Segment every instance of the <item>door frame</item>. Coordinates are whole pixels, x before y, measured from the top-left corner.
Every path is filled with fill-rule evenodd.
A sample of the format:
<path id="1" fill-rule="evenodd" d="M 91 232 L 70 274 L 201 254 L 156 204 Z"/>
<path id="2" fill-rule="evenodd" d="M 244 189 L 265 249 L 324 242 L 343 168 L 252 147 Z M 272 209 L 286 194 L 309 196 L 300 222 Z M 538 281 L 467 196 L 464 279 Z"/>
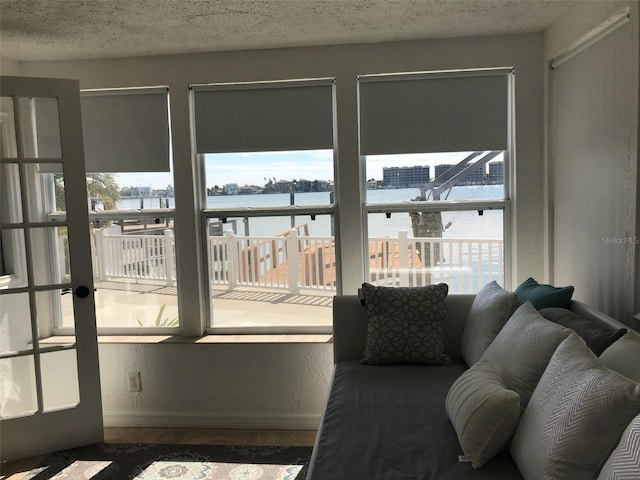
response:
<path id="1" fill-rule="evenodd" d="M 0 420 L 1 461 L 13 460 L 103 441 L 103 425 L 93 281 L 84 159 L 79 84 L 77 80 L 1 76 L 0 81 L 0 95 L 15 97 L 56 98 L 58 102 L 58 115 L 60 134 L 61 158 L 56 160 L 62 163 L 65 184 L 66 222 L 55 222 L 53 226 L 66 226 L 68 230 L 69 258 L 72 275 L 70 284 L 34 286 L 32 272 L 28 275 L 29 285 L 23 288 L 5 290 L 2 294 L 17 292 L 29 294 L 32 318 L 36 313 L 35 292 L 67 288 L 74 292 L 83 286 L 89 288 L 89 295 L 83 298 L 73 294 L 73 307 L 75 322 L 75 339 L 70 348 L 76 350 L 79 399 L 77 405 L 53 411 L 45 411 L 43 406 L 42 387 L 37 385 L 37 411 L 30 415 Z M 18 102 L 14 97 L 14 115 L 16 125 L 17 159 L 6 159 L 6 162 L 38 162 L 43 159 L 26 158 L 22 156 Z M 34 334 L 32 353 L 35 359 L 43 352 L 52 351 L 46 347 L 41 347 L 38 336 Z M 22 201 L 23 211 L 22 227 L 26 231 L 30 228 L 39 227 L 42 222 L 30 222 Z M 42 383 L 41 370 L 36 366 L 36 383 Z M 37 318 L 31 322 L 33 330 L 37 331 Z M 33 267 L 27 262 L 30 272 Z M 27 194 L 21 190 L 21 197 Z"/>

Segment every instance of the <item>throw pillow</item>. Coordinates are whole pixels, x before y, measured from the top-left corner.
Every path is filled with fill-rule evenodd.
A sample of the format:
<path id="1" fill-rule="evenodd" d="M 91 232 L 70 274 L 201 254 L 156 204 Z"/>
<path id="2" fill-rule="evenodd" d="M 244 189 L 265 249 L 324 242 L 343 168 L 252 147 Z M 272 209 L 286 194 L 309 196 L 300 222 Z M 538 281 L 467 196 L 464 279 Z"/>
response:
<path id="1" fill-rule="evenodd" d="M 598 356 L 606 349 L 626 333 L 627 329 L 621 328 L 614 331 L 598 325 L 567 309 L 552 307 L 539 310 L 541 315 L 551 321 L 558 324 L 572 329 L 580 336 L 584 339 L 588 347 Z"/>
<path id="2" fill-rule="evenodd" d="M 573 332 L 557 349 L 542 377 L 520 422 L 510 446 L 512 458 L 525 479 L 539 479 L 546 478 L 558 480 L 595 479 L 627 426 L 640 410 L 640 385 L 604 367 L 578 336 Z"/>
<path id="3" fill-rule="evenodd" d="M 362 287 L 366 307 L 367 325 L 366 342 L 362 362 L 366 364 L 448 364 L 451 360 L 445 351 L 444 334 L 445 301 L 448 293 L 448 285 L 442 284 L 419 287 L 378 287 L 365 283 Z"/>
<path id="4" fill-rule="evenodd" d="M 480 468 L 495 456 L 505 450 L 516 429 L 520 415 L 520 398 L 517 393 L 507 388 L 493 367 L 487 361 L 479 361 L 467 370 L 453 383 L 446 397 L 445 405 L 447 414 L 453 425 L 463 451 L 475 469 Z"/>
<path id="5" fill-rule="evenodd" d="M 537 310 L 539 309 L 551 307 L 568 308 L 574 291 L 574 286 L 558 287 L 546 284 L 540 284 L 531 277 L 522 283 L 515 291 L 521 304 L 529 300 Z"/>
<path id="6" fill-rule="evenodd" d="M 514 390 L 520 395 L 521 407 L 521 413 L 525 409 L 534 390 L 552 355 L 560 343 L 571 334 L 571 330 L 548 321 L 539 314 L 529 301 L 518 308 L 485 352 L 481 358 L 489 361 L 509 388 Z"/>
<path id="7" fill-rule="evenodd" d="M 614 343 L 601 354 L 600 359 L 605 366 L 635 381 L 640 383 L 640 334 L 634 331 L 630 331 Z"/>
<path id="8" fill-rule="evenodd" d="M 497 282 L 492 281 L 480 290 L 474 300 L 468 315 L 461 342 L 461 348 L 462 356 L 469 367 L 477 362 L 510 317 L 517 306 L 517 294 L 504 290 Z"/>
<path id="9" fill-rule="evenodd" d="M 599 475 L 597 480 L 630 480 L 640 478 L 640 414 L 631 421 L 625 430 L 620 441 L 615 449 L 609 457 Z"/>

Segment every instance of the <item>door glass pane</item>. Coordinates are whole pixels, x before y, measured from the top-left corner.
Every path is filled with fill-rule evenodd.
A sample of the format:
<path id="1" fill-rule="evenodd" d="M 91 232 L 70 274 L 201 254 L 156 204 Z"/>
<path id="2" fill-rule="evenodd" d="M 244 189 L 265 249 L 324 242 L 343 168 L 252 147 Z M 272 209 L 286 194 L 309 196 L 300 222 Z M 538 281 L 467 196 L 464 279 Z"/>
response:
<path id="1" fill-rule="evenodd" d="M 38 325 L 38 331 L 41 344 L 48 343 L 52 343 L 45 340 L 53 334 L 53 328 L 58 327 L 62 327 L 73 328 L 75 324 L 73 312 L 73 296 L 70 289 L 63 291 L 59 289 L 36 292 L 36 301 Z M 65 339 L 65 343 L 73 343 L 75 338 Z"/>
<path id="2" fill-rule="evenodd" d="M 71 349 L 41 354 L 41 364 L 44 411 L 48 411 L 72 407 L 79 403 L 77 356 L 76 349 Z"/>
<path id="3" fill-rule="evenodd" d="M 5 288 L 14 288 L 25 287 L 27 283 L 26 251 L 24 229 L 0 229 L 0 265 L 3 278 L 2 286 Z"/>
<path id="4" fill-rule="evenodd" d="M 62 283 L 67 283 L 71 281 L 71 274 L 69 262 L 69 257 L 67 227 L 53 227 L 49 228 L 34 228 L 30 230 L 31 238 L 31 248 L 33 271 L 33 277 L 35 285 L 42 285 Z"/>
<path id="5" fill-rule="evenodd" d="M 0 97 L 0 154 L 1 158 L 17 158 L 17 148 L 15 122 L 13 102 L 13 97 Z"/>
<path id="6" fill-rule="evenodd" d="M 26 158 L 60 158 L 62 155 L 61 148 L 58 105 L 56 98 L 19 98 L 20 123 L 22 135 L 23 156 Z"/>
<path id="7" fill-rule="evenodd" d="M 0 165 L 0 223 L 19 223 L 23 221 L 21 197 L 21 192 L 19 176 L 19 169 L 17 163 L 5 164 Z"/>
<path id="8" fill-rule="evenodd" d="M 35 376 L 34 360 L 32 355 L 26 356 L 0 359 L 0 419 L 8 418 L 33 414 L 37 409 L 37 398 Z"/>
<path id="9" fill-rule="evenodd" d="M 33 163 L 25 165 L 25 181 L 28 210 L 28 217 L 30 222 L 43 222 L 62 221 L 66 218 L 65 214 L 65 184 L 61 163 Z"/>
<path id="10" fill-rule="evenodd" d="M 32 345 L 31 316 L 29 302 L 29 297 L 27 293 L 6 294 L 0 297 L 0 354 L 15 352 L 31 349 Z"/>

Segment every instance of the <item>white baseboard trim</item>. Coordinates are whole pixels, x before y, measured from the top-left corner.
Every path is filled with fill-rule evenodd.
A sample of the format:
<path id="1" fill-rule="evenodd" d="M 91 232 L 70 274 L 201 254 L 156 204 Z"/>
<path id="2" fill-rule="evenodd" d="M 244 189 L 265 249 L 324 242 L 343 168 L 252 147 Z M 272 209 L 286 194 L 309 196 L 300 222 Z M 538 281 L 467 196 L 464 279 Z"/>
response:
<path id="1" fill-rule="evenodd" d="M 202 415 L 166 413 L 168 414 L 157 413 L 105 412 L 103 416 L 104 427 L 153 427 L 176 428 L 232 428 L 255 429 L 317 429 L 320 421 L 320 415 L 301 415 L 297 414 L 285 415 L 268 414 L 260 415 Z"/>

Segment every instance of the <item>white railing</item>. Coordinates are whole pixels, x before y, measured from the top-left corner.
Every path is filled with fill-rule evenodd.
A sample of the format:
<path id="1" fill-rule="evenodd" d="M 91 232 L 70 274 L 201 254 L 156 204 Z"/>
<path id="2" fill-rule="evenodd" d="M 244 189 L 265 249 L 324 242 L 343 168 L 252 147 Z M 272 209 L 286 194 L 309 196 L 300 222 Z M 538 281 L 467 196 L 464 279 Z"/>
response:
<path id="1" fill-rule="evenodd" d="M 461 293 L 471 293 L 479 290 L 491 280 L 495 280 L 504 285 L 504 256 L 502 239 L 459 239 L 437 238 L 408 238 L 407 231 L 400 231 L 397 238 L 370 238 L 369 246 L 370 279 L 372 283 L 380 285 L 407 286 L 418 286 L 439 283 L 448 283 L 450 292 Z"/>
<path id="2" fill-rule="evenodd" d="M 97 280 L 106 280 L 116 278 L 123 278 L 153 280 L 160 280 L 170 286 L 176 285 L 175 266 L 175 245 L 173 231 L 169 229 L 165 230 L 163 235 L 122 235 L 118 226 L 94 230 L 94 275 Z"/>
<path id="3" fill-rule="evenodd" d="M 298 294 L 301 288 L 317 290 L 335 290 L 335 246 L 333 237 L 322 237 L 300 236 L 299 229 L 293 229 L 285 234 L 272 237 L 242 237 L 228 230 L 223 237 L 209 237 L 208 244 L 209 256 L 209 277 L 212 285 L 226 285 L 231 291 L 239 286 L 285 289 Z"/>
<path id="4" fill-rule="evenodd" d="M 299 227 L 272 237 L 253 237 L 238 236 L 229 230 L 222 236 L 209 236 L 207 245 L 209 281 L 211 286 L 226 286 L 230 291 L 240 287 L 281 289 L 297 295 L 302 289 L 336 291 L 336 253 L 334 237 L 311 237 Z M 419 286 L 443 282 L 448 284 L 452 293 L 476 292 L 492 279 L 504 285 L 504 256 L 502 239 L 409 238 L 406 231 L 400 231 L 397 237 L 369 238 L 369 262 L 370 282 L 379 285 L 402 286 Z M 123 235 L 118 226 L 94 230 L 92 241 L 94 274 L 97 281 L 121 278 L 155 280 L 175 287 L 175 243 L 172 230 L 166 229 L 163 235 Z"/>

